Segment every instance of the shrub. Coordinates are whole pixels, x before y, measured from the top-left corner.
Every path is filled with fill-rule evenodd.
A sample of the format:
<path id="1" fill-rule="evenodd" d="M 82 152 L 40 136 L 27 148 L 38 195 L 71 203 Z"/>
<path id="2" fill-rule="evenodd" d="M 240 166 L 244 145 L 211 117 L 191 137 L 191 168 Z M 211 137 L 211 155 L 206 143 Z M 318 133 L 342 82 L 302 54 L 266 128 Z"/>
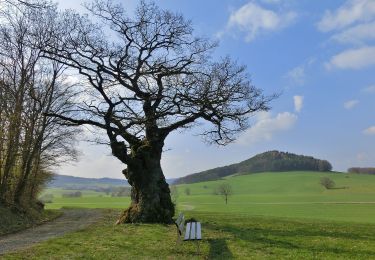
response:
<path id="1" fill-rule="evenodd" d="M 331 179 L 327 177 L 322 177 L 320 180 L 320 184 L 327 189 L 331 189 L 334 188 L 335 184 L 335 182 Z"/>

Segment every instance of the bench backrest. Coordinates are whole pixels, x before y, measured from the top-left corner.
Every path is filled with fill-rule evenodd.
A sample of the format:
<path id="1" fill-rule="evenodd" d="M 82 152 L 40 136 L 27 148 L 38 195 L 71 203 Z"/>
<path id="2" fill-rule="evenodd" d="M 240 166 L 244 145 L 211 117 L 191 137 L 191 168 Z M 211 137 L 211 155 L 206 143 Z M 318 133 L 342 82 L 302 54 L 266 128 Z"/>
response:
<path id="1" fill-rule="evenodd" d="M 180 213 L 176 221 L 175 222 L 176 225 L 178 229 L 180 235 L 182 235 L 184 230 L 184 221 L 185 221 L 183 213 Z"/>

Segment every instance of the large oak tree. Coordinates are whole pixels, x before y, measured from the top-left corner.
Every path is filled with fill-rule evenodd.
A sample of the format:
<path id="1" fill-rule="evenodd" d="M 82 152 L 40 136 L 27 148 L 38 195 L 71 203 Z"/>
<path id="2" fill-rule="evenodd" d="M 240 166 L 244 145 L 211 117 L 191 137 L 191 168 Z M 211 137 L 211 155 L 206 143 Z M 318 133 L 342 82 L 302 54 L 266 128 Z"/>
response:
<path id="1" fill-rule="evenodd" d="M 264 96 L 261 90 L 251 85 L 244 66 L 239 66 L 229 58 L 214 60 L 211 55 L 217 44 L 206 39 L 194 36 L 192 24 L 179 14 L 159 9 L 155 4 L 141 1 L 134 15 L 127 15 L 122 7 L 110 1 L 96 1 L 86 5 L 89 15 L 83 16 L 71 11 L 63 13 L 50 33 L 50 44 L 42 47 L 46 56 L 74 69 L 87 81 L 77 91 L 77 102 L 74 109 L 60 113 L 50 113 L 72 125 L 92 125 L 106 132 L 113 155 L 128 167 L 122 171 L 132 187 L 130 207 L 124 211 L 118 222 L 153 222 L 170 223 L 174 214 L 174 206 L 171 200 L 170 191 L 160 164 L 165 139 L 173 131 L 202 123 L 202 134 L 207 140 L 221 145 L 233 141 L 237 133 L 247 128 L 247 118 L 256 112 L 268 110 L 271 97 Z"/>

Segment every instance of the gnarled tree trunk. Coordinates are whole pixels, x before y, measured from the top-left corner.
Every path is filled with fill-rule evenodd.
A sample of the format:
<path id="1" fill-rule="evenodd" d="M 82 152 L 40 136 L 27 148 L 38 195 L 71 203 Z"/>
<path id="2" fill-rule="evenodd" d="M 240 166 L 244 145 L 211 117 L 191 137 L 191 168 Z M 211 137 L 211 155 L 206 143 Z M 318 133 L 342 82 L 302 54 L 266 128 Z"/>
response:
<path id="1" fill-rule="evenodd" d="M 132 187 L 131 196 L 131 204 L 129 208 L 124 211 L 117 222 L 117 224 L 126 223 L 135 223 L 139 222 L 144 223 L 171 223 L 174 215 L 174 205 L 171 199 L 169 186 L 166 181 L 160 164 L 162 150 L 160 146 L 159 147 L 151 146 L 147 144 L 137 148 L 133 147 L 132 150 L 132 160 L 128 164 L 128 168 L 123 171 L 123 173 Z"/>

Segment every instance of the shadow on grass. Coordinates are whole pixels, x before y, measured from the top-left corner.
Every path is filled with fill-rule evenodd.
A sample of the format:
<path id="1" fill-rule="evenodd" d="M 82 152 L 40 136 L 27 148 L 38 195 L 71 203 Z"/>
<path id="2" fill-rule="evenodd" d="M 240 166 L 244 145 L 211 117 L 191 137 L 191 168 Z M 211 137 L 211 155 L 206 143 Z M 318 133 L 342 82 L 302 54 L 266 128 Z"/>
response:
<path id="1" fill-rule="evenodd" d="M 234 259 L 232 254 L 227 245 L 227 243 L 225 239 L 209 239 L 208 241 L 210 246 L 208 259 Z"/>
<path id="2" fill-rule="evenodd" d="M 375 258 L 375 251 L 372 250 L 358 249 L 354 251 L 349 248 L 339 248 L 332 244 L 333 245 L 318 243 L 308 243 L 311 237 L 328 238 L 336 238 L 360 240 L 355 234 L 351 234 L 338 232 L 333 232 L 315 231 L 303 229 L 289 230 L 277 230 L 264 228 L 248 227 L 239 227 L 230 225 L 220 226 L 207 224 L 208 228 L 213 229 L 219 229 L 222 231 L 231 233 L 237 238 L 247 242 L 252 245 L 257 245 L 256 247 L 261 250 L 270 247 L 281 248 L 289 250 L 306 251 L 310 251 L 312 254 L 324 252 L 340 255 L 363 255 L 370 256 Z M 225 240 L 218 239 L 214 242 L 210 242 L 212 250 L 221 250 L 225 253 L 226 252 L 230 253 L 229 259 L 233 257 L 227 247 Z M 213 259 L 219 255 L 217 251 L 213 251 Z M 210 251 L 210 257 L 211 255 L 211 249 Z"/>
<path id="3" fill-rule="evenodd" d="M 330 188 L 330 190 L 334 190 L 345 189 L 349 189 L 349 187 L 347 186 L 343 186 L 341 187 L 336 187 Z"/>

